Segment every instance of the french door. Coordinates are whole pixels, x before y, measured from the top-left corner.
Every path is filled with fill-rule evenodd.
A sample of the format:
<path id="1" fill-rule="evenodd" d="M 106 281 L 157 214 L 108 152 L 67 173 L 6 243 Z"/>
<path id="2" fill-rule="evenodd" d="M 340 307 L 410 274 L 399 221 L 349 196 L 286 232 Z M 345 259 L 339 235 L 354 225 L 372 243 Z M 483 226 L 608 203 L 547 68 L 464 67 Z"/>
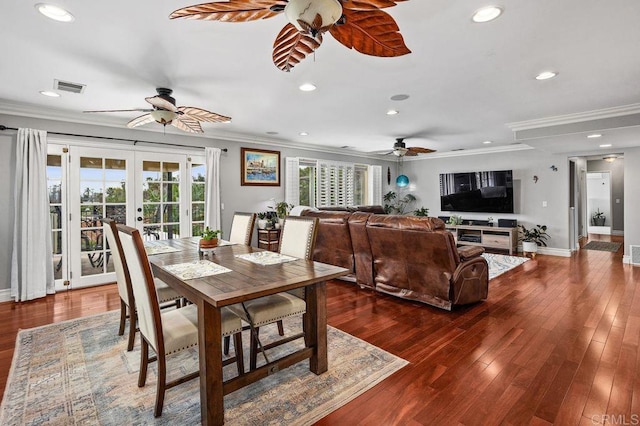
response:
<path id="1" fill-rule="evenodd" d="M 107 149 L 78 146 L 65 147 L 50 145 L 48 168 L 49 188 L 54 247 L 53 258 L 57 289 L 61 289 L 70 284 L 75 288 L 115 281 L 113 260 L 102 230 L 102 218 L 106 217 L 139 229 L 145 240 L 168 239 L 200 234 L 204 220 L 204 157 L 178 153 L 163 153 L 122 149 Z"/>

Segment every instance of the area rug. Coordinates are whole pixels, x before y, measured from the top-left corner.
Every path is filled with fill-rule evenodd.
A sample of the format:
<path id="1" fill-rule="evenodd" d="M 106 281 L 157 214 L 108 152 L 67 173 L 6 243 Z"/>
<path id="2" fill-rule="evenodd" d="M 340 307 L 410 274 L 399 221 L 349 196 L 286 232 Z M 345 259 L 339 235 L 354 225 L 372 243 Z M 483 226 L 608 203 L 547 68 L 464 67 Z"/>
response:
<path id="1" fill-rule="evenodd" d="M 589 241 L 586 245 L 582 247 L 583 249 L 592 250 L 612 252 L 616 252 L 621 248 L 621 243 L 614 242 L 594 241 Z"/>
<path id="2" fill-rule="evenodd" d="M 530 259 L 526 257 L 522 257 L 506 255 L 487 253 L 483 253 L 482 256 L 487 260 L 489 267 L 489 278 L 490 280 L 516 267 L 529 260 Z"/>
<path id="3" fill-rule="evenodd" d="M 167 391 L 162 416 L 156 420 L 153 416 L 156 387 L 156 363 L 151 364 L 146 386 L 138 389 L 139 343 L 132 352 L 126 352 L 126 336 L 117 336 L 118 312 L 109 313 L 20 331 L 9 378 L 0 410 L 0 425 L 134 425 L 200 425 L 199 379 L 193 380 Z M 303 361 L 224 397 L 226 425 L 258 425 L 311 424 L 353 399 L 406 365 L 406 361 L 339 330 L 329 327 L 328 336 L 329 371 L 318 376 L 308 370 L 308 361 Z M 170 358 L 168 364 L 168 380 L 198 368 L 198 355 L 195 349 Z M 272 359 L 292 350 L 293 342 L 267 352 Z M 261 330 L 261 340 L 266 341 L 278 331 L 264 326 Z M 286 333 L 294 332 L 300 319 L 285 321 Z M 234 377 L 236 368 L 234 364 L 225 367 L 225 377 Z"/>

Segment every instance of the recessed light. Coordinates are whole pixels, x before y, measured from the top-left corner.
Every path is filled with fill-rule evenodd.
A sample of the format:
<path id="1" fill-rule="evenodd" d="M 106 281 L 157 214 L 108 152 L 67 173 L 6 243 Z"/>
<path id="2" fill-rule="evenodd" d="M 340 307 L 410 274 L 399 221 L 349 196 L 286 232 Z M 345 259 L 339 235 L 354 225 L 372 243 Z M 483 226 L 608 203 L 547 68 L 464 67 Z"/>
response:
<path id="1" fill-rule="evenodd" d="M 396 110 L 389 110 L 385 113 L 388 115 L 396 115 L 400 112 Z"/>
<path id="2" fill-rule="evenodd" d="M 489 140 L 485 140 L 487 141 L 483 141 L 483 144 L 490 144 L 493 142 Z"/>
<path id="3" fill-rule="evenodd" d="M 310 83 L 305 83 L 299 86 L 299 90 L 303 91 L 308 92 L 316 90 L 317 87 L 314 84 Z"/>
<path id="4" fill-rule="evenodd" d="M 50 97 L 59 97 L 61 96 L 57 93 L 52 91 L 40 91 L 39 93 L 45 96 Z"/>
<path id="5" fill-rule="evenodd" d="M 299 135 L 302 136 L 307 136 L 310 134 L 307 132 L 300 132 Z"/>
<path id="6" fill-rule="evenodd" d="M 477 23 L 483 23 L 491 21 L 499 17 L 502 13 L 503 9 L 497 6 L 487 6 L 477 10 L 472 16 L 472 20 Z"/>
<path id="7" fill-rule="evenodd" d="M 407 99 L 411 96 L 404 94 L 398 94 L 390 97 L 391 100 L 396 101 L 402 101 Z"/>
<path id="8" fill-rule="evenodd" d="M 594 139 L 594 138 L 598 138 L 602 137 L 602 134 L 596 133 L 592 134 L 587 135 L 587 138 Z"/>
<path id="9" fill-rule="evenodd" d="M 602 144 L 598 146 L 601 148 L 607 148 L 612 146 L 612 144 L 608 143 L 610 144 Z"/>
<path id="10" fill-rule="evenodd" d="M 54 5 L 43 3 L 39 3 L 34 6 L 43 15 L 50 19 L 60 22 L 73 22 L 75 19 L 73 15 L 64 9 L 60 7 Z"/>
<path id="11" fill-rule="evenodd" d="M 558 74 L 557 72 L 549 71 L 546 71 L 542 72 L 535 77 L 538 80 L 545 80 L 553 78 L 557 76 Z"/>

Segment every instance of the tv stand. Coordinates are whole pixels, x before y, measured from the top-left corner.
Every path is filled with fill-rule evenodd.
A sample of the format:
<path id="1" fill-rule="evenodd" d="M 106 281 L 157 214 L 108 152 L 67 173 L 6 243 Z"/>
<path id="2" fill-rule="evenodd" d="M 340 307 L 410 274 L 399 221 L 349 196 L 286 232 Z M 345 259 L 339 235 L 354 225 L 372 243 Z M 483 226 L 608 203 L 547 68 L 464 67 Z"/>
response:
<path id="1" fill-rule="evenodd" d="M 514 227 L 501 227 L 483 226 L 461 225 L 451 225 L 447 224 L 446 229 L 453 233 L 455 241 L 459 245 L 472 245 L 495 249 L 508 250 L 510 255 L 517 252 L 518 228 Z"/>

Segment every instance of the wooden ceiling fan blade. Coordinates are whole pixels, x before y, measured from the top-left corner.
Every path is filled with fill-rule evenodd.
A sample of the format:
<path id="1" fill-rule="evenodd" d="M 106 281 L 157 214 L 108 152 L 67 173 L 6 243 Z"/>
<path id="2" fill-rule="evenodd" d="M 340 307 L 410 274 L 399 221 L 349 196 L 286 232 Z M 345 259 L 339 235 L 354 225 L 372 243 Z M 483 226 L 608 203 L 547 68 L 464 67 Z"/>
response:
<path id="1" fill-rule="evenodd" d="M 127 123 L 127 127 L 132 128 L 133 128 L 146 124 L 150 123 L 155 121 L 151 115 L 152 114 L 144 114 L 144 115 L 137 117 L 133 119 Z"/>
<path id="2" fill-rule="evenodd" d="M 191 6 L 177 10 L 170 14 L 169 19 L 181 18 L 203 20 L 214 20 L 228 22 L 244 22 L 270 18 L 279 14 L 283 11 L 287 3 L 285 0 L 232 0 L 226 1 L 213 2 Z"/>
<path id="3" fill-rule="evenodd" d="M 409 150 L 411 149 L 407 149 L 407 152 L 406 150 L 403 156 L 416 156 L 419 154 L 414 151 Z"/>
<path id="4" fill-rule="evenodd" d="M 184 113 L 183 117 L 186 116 L 189 118 L 202 122 L 220 123 L 224 123 L 231 122 L 231 117 L 229 117 L 202 109 L 194 107 L 180 106 L 182 107 L 178 107 L 178 111 Z"/>
<path id="5" fill-rule="evenodd" d="M 83 111 L 83 113 L 94 113 L 115 112 L 150 112 L 154 110 L 152 109 L 136 108 L 138 109 L 129 109 L 109 110 L 91 110 Z"/>
<path id="6" fill-rule="evenodd" d="M 149 103 L 155 107 L 159 109 L 162 109 L 174 112 L 178 112 L 178 108 L 173 104 L 165 99 L 159 96 L 154 96 L 152 97 L 146 97 L 145 100 Z"/>
<path id="7" fill-rule="evenodd" d="M 203 133 L 202 127 L 198 121 L 194 119 L 188 117 L 182 116 L 178 116 L 170 123 L 175 127 L 183 131 L 191 133 Z"/>
<path id="8" fill-rule="evenodd" d="M 347 1 L 342 4 L 344 9 L 357 10 L 367 10 L 380 9 L 392 7 L 396 5 L 396 3 L 402 2 L 407 0 L 350 0 L 352 1 Z"/>
<path id="9" fill-rule="evenodd" d="M 295 28 L 290 22 L 281 31 L 274 42 L 273 59 L 274 64 L 281 70 L 288 72 L 296 65 L 302 61 L 307 55 L 315 51 L 322 44 L 322 35 L 319 34 L 314 37 L 306 33 L 302 33 Z"/>
<path id="10" fill-rule="evenodd" d="M 413 152 L 417 154 L 426 154 L 436 152 L 436 150 L 420 147 L 411 147 L 409 148 L 408 148 L 410 152 Z"/>
<path id="11" fill-rule="evenodd" d="M 329 32 L 342 44 L 348 48 L 352 48 L 364 54 L 381 57 L 394 57 L 412 53 L 405 44 L 403 38 L 395 21 L 390 15 L 381 10 L 356 11 L 347 9 L 343 9 L 345 20 L 344 25 L 334 25 Z"/>

